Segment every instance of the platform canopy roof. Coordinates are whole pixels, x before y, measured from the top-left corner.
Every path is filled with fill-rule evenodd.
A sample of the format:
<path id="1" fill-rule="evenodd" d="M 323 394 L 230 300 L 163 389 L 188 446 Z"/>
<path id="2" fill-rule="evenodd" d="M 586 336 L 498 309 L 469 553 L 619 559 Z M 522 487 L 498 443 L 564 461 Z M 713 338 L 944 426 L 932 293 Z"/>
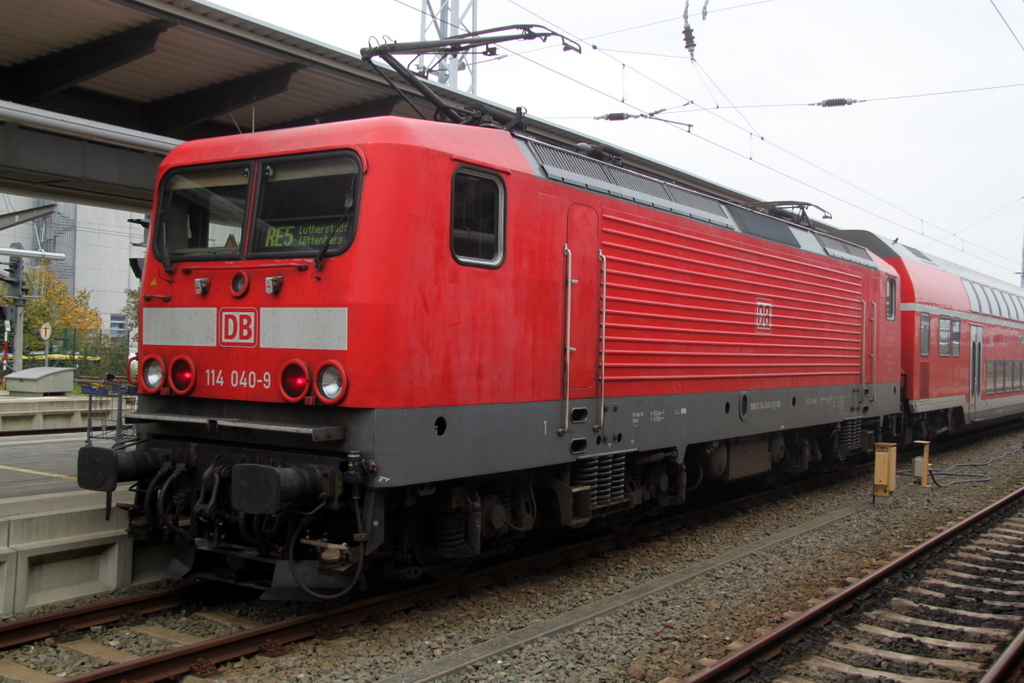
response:
<path id="1" fill-rule="evenodd" d="M 1 0 L 0 5 L 0 191 L 141 210 L 148 208 L 156 166 L 167 151 L 182 140 L 390 114 L 413 116 L 418 115 L 360 56 L 194 0 Z M 741 203 L 750 199 L 645 158 L 626 155 L 629 165 Z M 541 120 L 527 118 L 529 133 L 559 146 L 598 141 Z M 465 107 L 482 101 L 461 92 L 430 84 L 445 102 Z M 422 111 L 433 114 L 434 108 L 409 85 L 400 86 Z M 490 107 L 512 115 L 515 109 L 490 103 Z"/>

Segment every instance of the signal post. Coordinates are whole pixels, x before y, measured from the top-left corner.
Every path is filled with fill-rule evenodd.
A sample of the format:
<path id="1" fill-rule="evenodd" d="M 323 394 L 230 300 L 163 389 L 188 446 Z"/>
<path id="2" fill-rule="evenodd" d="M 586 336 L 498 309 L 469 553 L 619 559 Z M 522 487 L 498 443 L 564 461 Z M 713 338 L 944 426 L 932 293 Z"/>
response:
<path id="1" fill-rule="evenodd" d="M 0 248 L 0 256 L 6 255 L 10 257 L 6 273 L 1 279 L 8 284 L 8 291 L 5 296 L 13 300 L 13 309 L 14 313 L 13 320 L 8 321 L 13 329 L 13 349 L 12 370 L 17 371 L 23 370 L 23 355 L 24 337 L 23 332 L 24 308 L 28 300 L 40 298 L 35 296 L 28 296 L 25 290 L 26 284 L 24 277 L 24 258 L 32 258 L 50 260 L 62 260 L 66 258 L 65 254 L 23 249 L 21 243 L 13 243 L 10 248 Z"/>

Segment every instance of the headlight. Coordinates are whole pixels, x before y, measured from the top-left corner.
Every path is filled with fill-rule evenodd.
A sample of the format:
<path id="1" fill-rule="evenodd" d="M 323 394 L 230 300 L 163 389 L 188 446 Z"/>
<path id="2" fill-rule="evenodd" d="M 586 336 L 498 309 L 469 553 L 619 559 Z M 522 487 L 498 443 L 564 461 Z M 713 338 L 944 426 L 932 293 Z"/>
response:
<path id="1" fill-rule="evenodd" d="M 163 362 L 159 357 L 153 356 L 145 360 L 143 365 L 142 382 L 145 388 L 151 392 L 157 392 L 163 384 L 165 377 L 165 367 Z"/>
<path id="2" fill-rule="evenodd" d="M 316 372 L 316 381 L 314 387 L 317 396 L 325 403 L 331 404 L 339 402 L 344 396 L 347 391 L 348 385 L 347 373 L 342 365 L 336 361 L 331 360 L 321 363 Z"/>

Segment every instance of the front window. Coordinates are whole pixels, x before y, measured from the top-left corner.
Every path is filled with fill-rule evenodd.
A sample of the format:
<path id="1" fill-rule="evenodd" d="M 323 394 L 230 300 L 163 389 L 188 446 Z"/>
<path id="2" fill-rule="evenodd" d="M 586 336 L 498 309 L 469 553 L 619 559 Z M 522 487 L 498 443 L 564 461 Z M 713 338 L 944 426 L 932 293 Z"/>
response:
<path id="1" fill-rule="evenodd" d="M 361 166 L 355 154 L 341 153 L 309 155 L 171 171 L 162 183 L 158 226 L 153 247 L 157 256 L 166 263 L 195 260 L 229 260 L 247 258 L 284 258 L 339 254 L 349 246 L 354 234 Z M 257 193 L 255 202 L 249 201 L 253 192 Z"/>
<path id="2" fill-rule="evenodd" d="M 353 157 L 334 157 L 303 159 L 278 162 L 270 161 L 263 164 L 251 254 L 262 256 L 310 256 L 316 254 L 329 242 L 328 254 L 341 253 L 352 238 L 356 180 L 359 168 Z"/>
<path id="3" fill-rule="evenodd" d="M 188 170 L 175 173 L 165 180 L 156 249 L 161 256 L 168 256 L 170 261 L 240 258 L 241 244 L 249 182 L 250 168 L 245 165 L 205 170 Z"/>

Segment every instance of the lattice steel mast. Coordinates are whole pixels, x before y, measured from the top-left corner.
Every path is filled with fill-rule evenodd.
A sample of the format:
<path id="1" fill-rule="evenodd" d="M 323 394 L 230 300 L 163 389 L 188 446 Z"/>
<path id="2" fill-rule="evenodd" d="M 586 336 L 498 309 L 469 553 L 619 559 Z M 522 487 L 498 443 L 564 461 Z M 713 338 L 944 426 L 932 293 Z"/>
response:
<path id="1" fill-rule="evenodd" d="M 446 40 L 456 35 L 475 33 L 477 29 L 477 0 L 423 0 L 421 19 L 420 41 L 437 40 Z M 435 78 L 438 82 L 454 89 L 459 89 L 476 96 L 476 72 L 477 54 L 446 54 L 432 64 L 428 64 L 426 56 L 419 56 L 418 69 L 420 73 Z M 459 72 L 465 72 L 461 78 Z M 460 79 L 464 85 L 460 88 Z"/>

